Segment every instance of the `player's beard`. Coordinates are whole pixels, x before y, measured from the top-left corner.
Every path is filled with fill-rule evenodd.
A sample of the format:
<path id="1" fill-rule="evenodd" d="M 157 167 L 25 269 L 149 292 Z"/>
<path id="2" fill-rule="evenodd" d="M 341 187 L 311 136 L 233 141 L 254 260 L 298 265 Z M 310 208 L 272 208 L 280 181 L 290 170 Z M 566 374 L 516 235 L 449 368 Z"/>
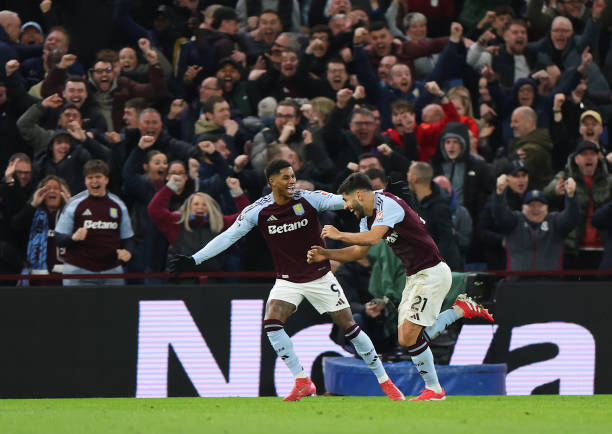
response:
<path id="1" fill-rule="evenodd" d="M 360 204 L 357 201 L 352 207 L 354 215 L 360 220 L 366 216 L 364 207 Z"/>

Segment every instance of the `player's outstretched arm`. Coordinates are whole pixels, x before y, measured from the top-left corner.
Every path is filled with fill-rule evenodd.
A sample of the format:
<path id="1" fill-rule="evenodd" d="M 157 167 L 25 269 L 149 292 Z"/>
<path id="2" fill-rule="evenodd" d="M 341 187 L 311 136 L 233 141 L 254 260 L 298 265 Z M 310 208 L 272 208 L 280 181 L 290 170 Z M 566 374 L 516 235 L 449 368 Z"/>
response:
<path id="1" fill-rule="evenodd" d="M 370 246 L 351 246 L 341 249 L 326 249 L 320 246 L 312 246 L 307 253 L 307 262 L 310 263 L 320 262 L 329 259 L 335 260 L 341 262 L 349 262 L 364 258 L 369 250 Z"/>
<path id="2" fill-rule="evenodd" d="M 362 246 L 371 246 L 377 244 L 382 238 L 386 232 L 390 229 L 388 226 L 382 225 L 373 226 L 369 231 L 357 233 L 345 232 L 340 232 L 338 229 L 331 225 L 324 225 L 321 235 L 321 238 L 328 238 L 338 240 L 350 244 Z"/>

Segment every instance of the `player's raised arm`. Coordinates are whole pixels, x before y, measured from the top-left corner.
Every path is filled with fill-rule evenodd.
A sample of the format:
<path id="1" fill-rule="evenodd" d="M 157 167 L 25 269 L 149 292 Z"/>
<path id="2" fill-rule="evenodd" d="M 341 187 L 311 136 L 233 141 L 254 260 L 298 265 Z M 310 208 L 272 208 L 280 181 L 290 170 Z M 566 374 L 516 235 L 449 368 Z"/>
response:
<path id="1" fill-rule="evenodd" d="M 309 191 L 305 190 L 301 192 L 303 196 L 317 211 L 335 210 L 339 210 L 344 209 L 345 203 L 342 195 L 334 194 L 319 190 L 313 191 Z"/>

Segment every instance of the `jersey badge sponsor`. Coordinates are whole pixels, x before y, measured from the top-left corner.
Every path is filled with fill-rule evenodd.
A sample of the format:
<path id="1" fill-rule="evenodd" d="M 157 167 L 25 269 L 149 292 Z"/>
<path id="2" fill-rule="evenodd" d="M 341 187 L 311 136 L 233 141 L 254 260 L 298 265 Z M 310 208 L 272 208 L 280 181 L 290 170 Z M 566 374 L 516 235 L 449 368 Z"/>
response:
<path id="1" fill-rule="evenodd" d="M 376 216 L 376 220 L 378 221 L 382 221 L 383 219 L 383 212 L 384 211 L 380 210 L 378 212 L 377 210 Z"/>
<path id="2" fill-rule="evenodd" d="M 271 215 L 266 221 L 270 222 L 271 221 L 277 221 L 278 219 L 273 215 Z"/>
<path id="3" fill-rule="evenodd" d="M 113 218 L 118 218 L 118 212 L 117 208 L 112 207 L 109 209 L 110 217 Z"/>
<path id="4" fill-rule="evenodd" d="M 92 214 L 92 213 L 89 208 L 85 210 L 82 215 L 85 216 L 91 216 Z"/>
<path id="5" fill-rule="evenodd" d="M 302 205 L 303 204 L 295 204 L 297 205 L 293 205 L 293 209 L 296 215 L 303 215 L 305 211 Z"/>
<path id="6" fill-rule="evenodd" d="M 543 221 L 541 225 L 541 230 L 547 232 L 545 231 L 549 231 L 549 228 L 548 221 Z"/>
<path id="7" fill-rule="evenodd" d="M 317 190 L 318 193 L 324 196 L 331 194 L 327 192 L 322 190 Z"/>
<path id="8" fill-rule="evenodd" d="M 386 237 L 384 241 L 387 245 L 395 243 L 399 235 L 397 232 L 398 231 L 394 231 Z"/>
<path id="9" fill-rule="evenodd" d="M 419 320 L 420 320 L 418 313 L 413 314 L 415 315 L 410 316 L 410 319 Z"/>

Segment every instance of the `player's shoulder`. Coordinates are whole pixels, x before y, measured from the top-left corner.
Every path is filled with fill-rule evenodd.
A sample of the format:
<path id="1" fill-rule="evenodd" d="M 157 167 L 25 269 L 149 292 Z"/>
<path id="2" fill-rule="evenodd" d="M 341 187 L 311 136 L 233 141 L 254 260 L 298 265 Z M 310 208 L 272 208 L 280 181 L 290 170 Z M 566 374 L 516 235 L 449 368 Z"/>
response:
<path id="1" fill-rule="evenodd" d="M 256 216 L 264 209 L 274 204 L 274 200 L 271 192 L 269 195 L 263 196 L 243 209 L 238 217 L 238 221 L 241 221 L 248 217 Z"/>

